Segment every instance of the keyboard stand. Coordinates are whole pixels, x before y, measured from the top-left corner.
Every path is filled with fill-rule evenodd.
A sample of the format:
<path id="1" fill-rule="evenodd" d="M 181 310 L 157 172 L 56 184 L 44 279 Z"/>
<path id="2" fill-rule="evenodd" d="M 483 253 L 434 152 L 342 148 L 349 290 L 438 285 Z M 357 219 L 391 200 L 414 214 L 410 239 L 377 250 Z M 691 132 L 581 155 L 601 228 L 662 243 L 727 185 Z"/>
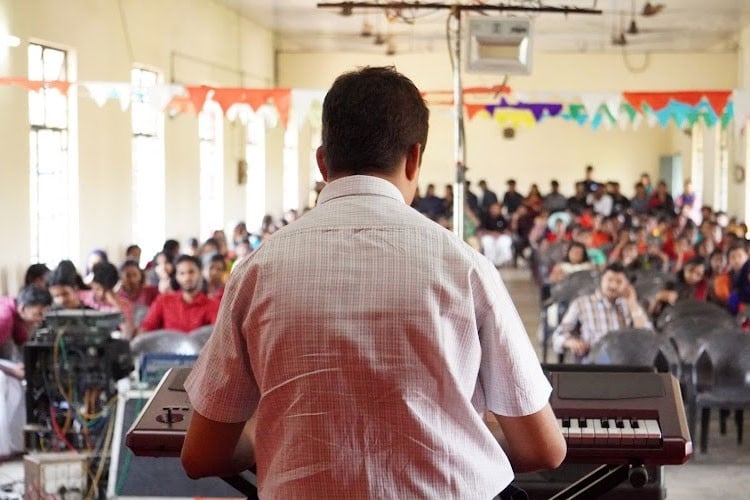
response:
<path id="1" fill-rule="evenodd" d="M 550 500 L 593 500 L 598 498 L 610 491 L 624 481 L 629 478 L 631 483 L 635 488 L 639 488 L 646 484 L 648 477 L 645 467 L 641 465 L 624 464 L 618 465 L 608 465 L 606 464 L 599 467 L 557 494 L 550 498 Z"/>

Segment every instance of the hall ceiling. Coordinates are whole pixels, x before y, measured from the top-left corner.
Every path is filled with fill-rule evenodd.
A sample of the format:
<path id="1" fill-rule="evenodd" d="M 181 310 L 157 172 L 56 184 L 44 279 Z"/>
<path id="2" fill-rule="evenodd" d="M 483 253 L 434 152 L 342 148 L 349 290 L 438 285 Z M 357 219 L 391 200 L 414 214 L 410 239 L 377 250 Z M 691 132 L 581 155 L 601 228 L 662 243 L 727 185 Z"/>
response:
<path id="1" fill-rule="evenodd" d="M 724 52 L 737 50 L 740 29 L 750 23 L 750 0 L 659 0 L 651 2 L 644 0 L 505 0 L 504 4 L 519 5 L 570 6 L 602 9 L 603 15 L 545 13 L 527 14 L 533 18 L 535 50 L 547 52 L 610 52 L 617 51 L 646 52 L 707 51 Z M 356 9 L 352 15 L 342 17 L 340 10 L 317 8 L 315 0 L 217 0 L 247 18 L 273 31 L 276 36 L 276 48 L 282 52 L 351 52 L 384 53 L 390 40 L 392 49 L 402 52 L 446 51 L 445 32 L 447 11 L 403 12 L 404 17 L 417 17 L 412 24 L 399 20 L 389 22 L 381 11 Z M 462 0 L 464 4 L 483 4 L 497 5 L 501 2 Z M 647 2 L 658 13 L 647 16 L 643 15 Z M 369 25 L 373 35 L 362 36 L 363 29 Z M 374 43 L 378 33 L 386 43 Z M 633 33 L 633 21 L 638 33 Z"/>

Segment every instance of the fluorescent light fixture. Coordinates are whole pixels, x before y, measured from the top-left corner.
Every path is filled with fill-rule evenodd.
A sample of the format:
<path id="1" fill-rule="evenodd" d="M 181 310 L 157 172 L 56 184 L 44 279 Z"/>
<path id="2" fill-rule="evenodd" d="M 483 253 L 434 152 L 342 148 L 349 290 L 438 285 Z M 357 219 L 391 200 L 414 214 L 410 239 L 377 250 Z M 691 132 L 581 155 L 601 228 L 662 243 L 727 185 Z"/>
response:
<path id="1" fill-rule="evenodd" d="M 21 42 L 20 38 L 9 34 L 4 35 L 0 35 L 0 46 L 13 47 L 18 47 Z"/>

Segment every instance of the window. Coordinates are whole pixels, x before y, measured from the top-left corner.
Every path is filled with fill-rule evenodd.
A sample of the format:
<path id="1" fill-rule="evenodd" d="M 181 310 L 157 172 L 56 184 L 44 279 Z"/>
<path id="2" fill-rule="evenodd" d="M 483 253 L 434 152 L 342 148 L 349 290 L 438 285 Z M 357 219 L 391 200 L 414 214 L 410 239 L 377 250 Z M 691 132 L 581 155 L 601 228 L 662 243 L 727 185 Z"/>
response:
<path id="1" fill-rule="evenodd" d="M 283 161 L 283 205 L 285 210 L 300 208 L 299 197 L 299 133 L 295 122 L 292 119 L 288 124 L 284 138 Z"/>
<path id="2" fill-rule="evenodd" d="M 249 231 L 258 232 L 265 214 L 266 198 L 266 165 L 266 134 L 264 118 L 258 114 L 254 114 L 249 121 L 247 127 L 246 158 L 248 165 L 246 192 L 246 218 Z"/>
<path id="3" fill-rule="evenodd" d="M 51 268 L 61 260 L 70 258 L 77 254 L 78 244 L 77 166 L 71 160 L 68 97 L 56 89 L 44 88 L 37 91 L 29 91 L 30 160 L 31 262 L 46 262 Z M 63 81 L 68 79 L 68 57 L 66 51 L 31 43 L 28 48 L 28 74 L 30 80 Z"/>
<path id="4" fill-rule="evenodd" d="M 133 91 L 131 113 L 132 127 L 132 233 L 134 242 L 141 246 L 144 255 L 149 258 L 160 250 L 165 239 L 165 169 L 163 127 L 163 112 L 154 106 L 152 89 L 159 83 L 159 76 L 157 72 L 135 67 L 131 72 L 131 82 Z"/>
<path id="5" fill-rule="evenodd" d="M 223 205 L 223 113 L 216 102 L 208 100 L 203 109 L 199 116 L 200 162 L 200 234 L 203 239 L 210 237 L 214 230 L 223 229 L 224 222 Z"/>

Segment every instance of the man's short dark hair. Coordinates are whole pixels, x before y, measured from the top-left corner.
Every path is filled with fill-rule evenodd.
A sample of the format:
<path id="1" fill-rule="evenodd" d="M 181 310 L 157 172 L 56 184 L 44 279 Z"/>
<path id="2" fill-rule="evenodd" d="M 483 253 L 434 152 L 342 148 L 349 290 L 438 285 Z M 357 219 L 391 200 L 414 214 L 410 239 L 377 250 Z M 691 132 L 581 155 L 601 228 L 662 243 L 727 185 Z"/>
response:
<path id="1" fill-rule="evenodd" d="M 621 263 L 617 262 L 613 262 L 608 265 L 607 266 L 602 274 L 602 275 L 608 271 L 616 273 L 620 273 L 625 274 L 626 272 L 625 268 Z"/>
<path id="2" fill-rule="evenodd" d="M 108 262 L 101 262 L 94 265 L 93 270 L 93 282 L 97 283 L 107 290 L 113 289 L 116 285 L 119 279 L 119 274 L 116 266 Z"/>
<path id="3" fill-rule="evenodd" d="M 184 262 L 191 262 L 197 266 L 200 271 L 202 268 L 202 264 L 201 260 L 197 257 L 190 255 L 184 254 L 179 256 L 175 262 L 175 268 L 180 264 Z"/>
<path id="4" fill-rule="evenodd" d="M 18 305 L 29 306 L 50 306 L 52 303 L 52 298 L 50 293 L 45 289 L 33 285 L 29 285 L 21 289 L 16 300 Z"/>
<path id="5" fill-rule="evenodd" d="M 429 112 L 419 91 L 412 81 L 391 67 L 366 67 L 356 71 L 345 73 L 337 78 L 325 97 L 322 114 L 322 150 L 329 175 L 344 173 L 352 175 L 377 173 L 390 174 L 394 172 L 402 158 L 407 155 L 412 145 L 419 144 L 423 152 L 427 141 Z"/>

